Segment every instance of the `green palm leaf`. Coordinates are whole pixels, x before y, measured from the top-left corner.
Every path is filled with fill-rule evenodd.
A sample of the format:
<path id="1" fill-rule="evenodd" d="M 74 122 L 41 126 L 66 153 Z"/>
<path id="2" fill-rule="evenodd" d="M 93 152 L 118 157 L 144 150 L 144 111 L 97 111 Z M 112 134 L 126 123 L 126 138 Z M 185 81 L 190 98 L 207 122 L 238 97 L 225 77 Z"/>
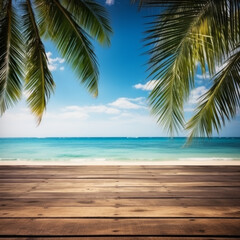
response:
<path id="1" fill-rule="evenodd" d="M 34 14 L 30 0 L 26 0 L 26 2 L 22 4 L 23 16 L 23 21 L 24 31 L 23 33 L 26 39 L 26 72 L 26 90 L 29 95 L 27 101 L 32 111 L 36 116 L 38 120 L 38 123 L 40 123 L 44 111 L 46 107 L 47 101 L 54 89 L 54 82 L 51 73 L 48 68 L 46 55 L 44 47 L 39 35 L 38 27 L 37 27 Z"/>
<path id="2" fill-rule="evenodd" d="M 10 106 L 20 99 L 22 87 L 22 83 L 23 75 L 25 75 L 25 88 L 28 96 L 27 100 L 28 104 L 40 123 L 48 100 L 54 89 L 54 84 L 52 75 L 48 68 L 47 59 L 43 43 L 40 37 L 44 35 L 54 42 L 57 48 L 65 59 L 71 66 L 81 81 L 94 96 L 98 96 L 98 66 L 91 42 L 91 37 L 95 39 L 102 44 L 110 45 L 110 36 L 112 32 L 109 22 L 107 13 L 103 6 L 92 0 L 21 0 L 14 3 L 17 7 L 22 6 L 17 12 L 23 16 L 20 19 L 12 5 L 12 0 L 1 0 L 0 3 L 0 103 L 0 115 Z M 23 34 L 25 38 L 25 42 L 23 42 Z"/>
<path id="3" fill-rule="evenodd" d="M 231 54 L 233 48 L 239 43 L 240 35 L 239 23 L 240 7 L 239 1 L 235 0 L 186 0 L 182 1 L 152 0 L 140 0 L 140 7 L 153 7 L 157 8 L 162 7 L 159 14 L 154 16 L 154 21 L 149 24 L 146 40 L 150 55 L 149 66 L 150 76 L 154 79 L 159 80 L 157 85 L 150 94 L 149 99 L 149 103 L 153 114 L 157 116 L 159 122 L 172 134 L 180 129 L 185 127 L 184 122 L 183 105 L 188 99 L 190 90 L 194 87 L 194 77 L 198 63 L 204 75 L 208 69 L 211 76 L 215 76 L 216 67 L 223 64 L 223 59 L 227 59 Z M 225 117 L 230 119 L 234 114 L 223 108 L 218 113 L 226 111 Z M 223 118 L 219 123 L 218 119 L 214 119 L 220 124 L 215 125 L 215 129 L 220 129 L 221 124 L 224 124 Z M 212 134 L 211 128 L 205 127 L 203 131 L 208 135 Z M 233 81 L 235 81 L 235 87 L 239 76 L 235 74 Z M 231 104 L 235 105 L 236 101 L 230 97 Z M 190 128 L 194 128 L 194 124 L 192 120 Z M 200 126 L 199 129 L 198 133 L 203 126 Z"/>
<path id="4" fill-rule="evenodd" d="M 94 96 L 98 96 L 98 71 L 96 59 L 91 42 L 88 40 L 88 36 L 86 32 L 80 27 L 74 19 L 74 16 L 57 0 L 36 0 L 37 8 L 39 14 L 41 27 L 51 32 L 50 35 L 52 39 L 56 44 L 57 47 L 66 61 L 71 64 L 72 67 L 81 81 Z"/>
<path id="5" fill-rule="evenodd" d="M 239 47 L 234 51 L 236 51 L 227 61 L 225 66 L 213 77 L 214 83 L 212 87 L 208 91 L 202 99 L 196 111 L 196 113 L 189 121 L 187 125 L 187 129 L 190 130 L 190 141 L 193 137 L 200 136 L 208 136 L 212 135 L 214 129 L 218 132 L 225 124 L 226 120 L 229 120 L 235 116 L 240 105 L 240 56 Z"/>
<path id="6" fill-rule="evenodd" d="M 170 133 L 172 135 L 184 126 L 183 106 L 186 99 L 188 98 L 190 89 L 194 86 L 194 76 L 198 61 L 200 61 L 204 72 L 206 71 L 206 65 L 203 57 L 202 56 L 203 48 L 207 48 L 210 53 L 213 51 L 208 43 L 209 40 L 207 34 L 202 32 L 201 34 L 196 31 L 197 27 L 202 23 L 202 17 L 205 13 L 206 9 L 203 8 L 201 4 L 196 3 L 190 7 L 172 8 L 168 10 L 154 21 L 147 32 L 148 36 L 146 39 L 152 48 L 149 52 L 151 56 L 149 63 L 150 76 L 154 79 L 159 79 L 158 85 L 154 88 L 149 97 L 149 102 L 151 107 L 152 113 L 158 117 L 158 122 L 162 124 Z M 209 53 L 209 58 L 213 59 L 213 55 Z"/>
<path id="7" fill-rule="evenodd" d="M 66 8 L 74 17 L 74 18 L 79 25 L 83 28 L 93 37 L 97 39 L 100 43 L 110 45 L 110 36 L 112 32 L 109 21 L 107 12 L 106 12 L 104 7 L 99 4 L 98 3 L 91 0 L 63 0 L 63 4 Z"/>
<path id="8" fill-rule="evenodd" d="M 3 114 L 8 107 L 12 106 L 15 102 L 19 100 L 21 96 L 21 90 L 22 84 L 21 80 L 23 71 L 23 47 L 19 24 L 19 18 L 15 10 L 12 5 L 12 0 L 3 2 L 6 3 L 2 7 L 0 23 L 0 113 Z"/>

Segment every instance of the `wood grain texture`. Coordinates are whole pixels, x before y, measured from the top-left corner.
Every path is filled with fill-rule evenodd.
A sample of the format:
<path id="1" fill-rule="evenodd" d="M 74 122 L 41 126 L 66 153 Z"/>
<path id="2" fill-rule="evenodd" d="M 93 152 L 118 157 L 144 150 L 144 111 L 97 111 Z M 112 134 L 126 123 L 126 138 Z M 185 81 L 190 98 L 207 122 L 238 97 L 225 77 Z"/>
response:
<path id="1" fill-rule="evenodd" d="M 240 167 L 232 166 L 89 166 L 0 166 L 0 239 L 70 239 L 88 239 L 92 240 L 113 239 L 119 239 L 128 240 L 133 239 L 150 240 L 163 239 L 167 240 L 186 239 L 240 239 Z"/>

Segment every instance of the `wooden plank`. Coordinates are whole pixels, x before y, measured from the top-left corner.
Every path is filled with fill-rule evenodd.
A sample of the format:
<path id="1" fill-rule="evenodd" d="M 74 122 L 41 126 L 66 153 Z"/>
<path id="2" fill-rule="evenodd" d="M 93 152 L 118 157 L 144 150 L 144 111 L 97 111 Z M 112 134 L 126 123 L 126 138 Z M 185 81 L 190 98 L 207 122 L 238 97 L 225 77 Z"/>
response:
<path id="1" fill-rule="evenodd" d="M 176 198 L 144 199 L 139 198 L 135 199 L 83 199 L 71 198 L 71 196 L 68 198 L 39 198 L 35 199 L 31 198 L 12 198 L 0 199 L 0 206 L 2 210 L 6 207 L 67 207 L 107 207 L 131 207 L 133 206 L 138 207 L 154 206 L 152 207 L 163 206 L 188 206 L 186 207 L 195 206 L 202 206 L 213 207 L 211 206 L 231 207 L 235 206 L 240 207 L 240 199 L 230 199 L 232 198 L 224 199 L 217 199 L 199 198 L 201 199 L 195 198 L 194 200 L 186 198 Z"/>
<path id="2" fill-rule="evenodd" d="M 65 219 L 61 219 L 1 219 L 0 224 L 0 235 L 3 236 L 11 235 L 12 236 L 16 235 L 23 236 L 70 236 L 112 236 L 116 235 L 121 236 L 132 236 L 136 235 L 149 236 L 213 236 L 227 236 L 240 237 L 240 219 L 161 219 Z"/>
<path id="3" fill-rule="evenodd" d="M 52 170 L 77 170 L 81 171 L 84 170 L 93 171 L 110 170 L 108 169 L 114 170 L 118 169 L 119 170 L 130 170 L 134 171 L 141 170 L 169 170 L 173 169 L 182 170 L 186 170 L 211 171 L 215 170 L 220 171 L 239 171 L 240 166 L 232 165 L 211 165 L 213 166 L 207 165 L 202 166 L 194 165 L 76 165 L 74 166 L 68 165 L 17 165 L 1 165 L 0 168 L 2 170 L 37 170 L 41 171 Z"/>
<path id="4" fill-rule="evenodd" d="M 0 198 L 4 199 L 13 198 L 30 198 L 34 199 L 39 198 L 60 198 L 64 199 L 68 198 L 87 199 L 137 199 L 135 198 L 142 199 L 150 199 L 154 198 L 158 199 L 163 198 L 189 198 L 193 199 L 198 198 L 219 199 L 223 198 L 228 199 L 240 199 L 240 192 L 227 191 L 223 191 L 219 190 L 220 191 L 209 191 L 191 192 L 181 191 L 169 192 L 171 191 L 165 192 L 121 192 L 114 191 L 116 192 L 98 192 L 100 193 L 94 192 L 65 192 L 21 192 L 17 193 L 7 192 L 0 192 Z"/>
<path id="5" fill-rule="evenodd" d="M 167 171 L 166 173 L 160 172 L 139 172 L 135 173 L 129 172 L 116 172 L 110 171 L 103 174 L 103 172 L 99 173 L 94 173 L 96 172 L 91 173 L 79 174 L 79 172 L 45 172 L 35 172 L 28 173 L 27 171 L 23 173 L 21 172 L 8 172 L 10 173 L 3 171 L 5 172 L 1 173 L 0 172 L 1 178 L 16 178 L 19 176 L 24 176 L 29 178 L 33 178 L 37 177 L 33 175 L 38 175 L 42 178 L 68 178 L 70 179 L 75 178 L 84 179 L 96 177 L 102 178 L 104 177 L 109 179 L 118 177 L 125 178 L 157 178 L 160 176 L 162 178 L 170 176 L 182 177 L 197 176 L 202 177 L 206 177 L 206 175 L 210 177 L 215 177 L 221 174 L 220 178 L 230 176 L 236 176 L 240 177 L 240 175 L 234 172 L 201 172 L 203 173 L 195 172 L 181 173 L 171 172 Z"/>
<path id="6" fill-rule="evenodd" d="M 240 167 L 238 166 L 220 166 L 222 167 L 216 166 L 210 166 L 206 167 L 204 166 L 200 167 L 188 166 L 173 166 L 169 167 L 165 166 L 160 167 L 146 166 L 141 167 L 135 166 L 128 166 L 124 167 L 114 166 L 76 166 L 72 167 L 64 166 L 65 167 L 59 166 L 52 167 L 48 166 L 0 166 L 0 171 L 1 175 L 5 173 L 9 175 L 13 175 L 17 172 L 23 175 L 25 174 L 29 175 L 44 174 L 54 174 L 58 175 L 65 174 L 71 174 L 74 176 L 80 173 L 81 171 L 81 175 L 92 175 L 90 174 L 98 175 L 115 174 L 129 174 L 133 175 L 142 174 L 150 174 L 173 175 L 194 175 L 206 175 L 206 173 L 209 175 L 218 175 L 218 173 L 223 173 L 224 175 L 235 174 L 239 175 L 239 171 Z"/>
<path id="7" fill-rule="evenodd" d="M 195 187 L 190 186 L 178 188 L 180 187 L 164 186 L 155 186 L 150 187 L 144 186 L 129 186 L 121 187 L 117 186 L 89 187 L 76 186 L 72 187 L 68 186 L 53 186 L 55 185 L 49 186 L 36 185 L 34 186 L 28 186 L 14 187 L 10 188 L 6 186 L 0 187 L 0 195 L 3 193 L 18 193 L 25 192 L 29 194 L 38 193 L 68 193 L 97 193 L 105 192 L 116 193 L 130 193 L 134 192 L 143 193 L 160 193 L 158 194 L 167 193 L 178 193 L 185 192 L 194 194 L 201 193 L 208 193 L 206 192 L 212 193 L 212 192 L 216 193 L 223 192 L 228 193 L 232 193 L 237 192 L 233 195 L 240 198 L 240 187 L 237 188 L 235 187 Z"/>
<path id="8" fill-rule="evenodd" d="M 80 187 L 83 186 L 117 186 L 121 187 L 130 186 L 175 186 L 179 187 L 184 186 L 206 186 L 210 187 L 213 186 L 218 187 L 222 186 L 229 187 L 227 186 L 234 187 L 240 187 L 240 181 L 211 181 L 213 182 L 205 181 L 177 181 L 177 179 L 174 181 L 169 180 L 161 181 L 155 178 L 151 179 L 131 179 L 131 181 L 128 179 L 104 179 L 104 181 L 96 181 L 96 179 L 31 179 L 18 178 L 14 179 L 0 179 L 0 186 L 5 187 L 3 186 L 18 188 L 16 187 L 23 186 L 36 186 L 37 184 L 45 186 L 46 185 L 50 186 L 55 185 L 55 187 L 59 186 L 74 186 L 76 185 Z"/>
<path id="9" fill-rule="evenodd" d="M 135 179 L 130 181 L 125 179 L 121 179 L 117 180 L 113 179 L 107 179 L 103 181 L 97 181 L 94 179 L 67 179 L 69 180 L 61 179 L 50 179 L 46 180 L 36 179 L 1 179 L 0 184 L 0 188 L 6 187 L 9 188 L 16 188 L 28 186 L 28 187 L 41 186 L 64 187 L 62 186 L 71 187 L 93 187 L 91 186 L 98 187 L 109 187 L 113 186 L 124 187 L 156 187 L 160 186 L 167 187 L 185 187 L 189 186 L 194 187 L 240 187 L 240 182 L 194 182 L 161 182 L 154 179 Z"/>
<path id="10" fill-rule="evenodd" d="M 198 207 L 176 206 L 153 206 L 131 207 L 101 207 L 103 206 L 95 207 L 96 206 L 88 207 L 24 207 L 13 207 L 15 208 L 5 207 L 0 209 L 0 218 L 3 217 L 13 218 L 16 217 L 26 217 L 30 218 L 35 217 L 56 217 L 60 218 L 73 217 L 113 217 L 123 218 L 130 217 L 149 217 L 184 217 L 182 218 L 190 217 L 203 217 L 207 218 L 209 217 L 222 218 L 231 216 L 231 218 L 240 218 L 240 207 L 224 207 L 222 206 L 218 207 L 214 206 L 210 207 L 204 207 L 196 206 Z"/>
<path id="11" fill-rule="evenodd" d="M 160 187 L 166 187 L 179 189 L 179 187 L 184 188 L 194 188 L 198 189 L 202 188 L 208 189 L 212 189 L 215 187 L 240 187 L 240 182 L 209 182 L 211 183 L 205 182 L 172 182 L 174 183 L 156 181 L 156 179 L 146 180 L 142 179 L 138 181 L 137 180 L 131 181 L 124 179 L 116 180 L 112 180 L 108 179 L 103 181 L 96 182 L 96 180 L 90 179 L 73 179 L 75 180 L 67 179 L 69 180 L 59 179 L 55 180 L 51 179 L 52 180 L 47 180 L 39 182 L 6 182 L 0 182 L 0 189 L 8 188 L 37 187 L 35 186 L 44 187 L 72 187 L 72 188 L 76 187 L 80 188 L 93 187 L 127 187 L 125 188 L 134 187 L 150 188 L 153 187 L 157 188 Z"/>
<path id="12" fill-rule="evenodd" d="M 240 175 L 235 174 L 227 175 L 214 176 L 212 175 L 197 175 L 199 176 L 193 175 L 164 175 L 158 174 L 154 175 L 148 174 L 144 175 L 140 174 L 136 175 L 128 174 L 129 175 L 111 174 L 94 175 L 68 174 L 57 174 L 59 175 L 53 174 L 26 174 L 14 173 L 10 174 L 6 173 L 4 173 L 0 175 L 0 179 L 20 179 L 18 178 L 27 179 L 39 179 L 43 180 L 48 179 L 65 179 L 69 181 L 73 179 L 92 179 L 94 180 L 99 179 L 99 181 L 104 181 L 107 179 L 112 179 L 116 180 L 123 179 L 135 180 L 142 179 L 146 180 L 145 179 L 149 180 L 150 179 L 154 179 L 159 182 L 200 182 L 224 182 L 229 181 L 231 182 L 240 180 Z"/>
<path id="13" fill-rule="evenodd" d="M 134 240 L 179 240 L 229 240 L 229 238 L 221 237 L 208 237 L 202 236 L 201 238 L 197 237 L 159 237 L 139 236 L 134 236 Z M 51 240 L 74 240 L 78 239 L 83 240 L 133 240 L 133 235 L 132 237 L 116 236 L 94 237 L 84 237 L 79 236 L 75 237 L 51 237 Z M 1 240 L 29 240 L 30 238 L 21 237 L 13 238 L 2 238 L 1 236 Z M 34 240 L 45 240 L 48 238 L 44 237 L 34 237 Z M 239 238 L 233 238 L 231 236 L 231 240 L 239 240 Z"/>
<path id="14" fill-rule="evenodd" d="M 35 176 L 42 178 L 98 178 L 117 178 L 115 177 L 122 178 L 150 178 L 162 176 L 163 177 L 174 176 L 172 175 L 184 177 L 193 176 L 200 176 L 198 177 L 205 176 L 214 177 L 219 176 L 220 173 L 216 171 L 216 172 L 197 172 L 192 171 L 186 172 L 169 171 L 161 172 L 134 172 L 108 171 L 110 172 L 105 171 L 97 173 L 95 172 L 88 172 L 79 174 L 79 172 L 69 171 L 59 172 L 61 171 L 46 171 L 48 172 L 30 171 L 32 172 L 26 171 L 22 172 L 18 171 L 16 174 L 16 171 L 3 171 L 1 174 L 0 172 L 1 178 L 19 178 L 19 176 L 23 176 L 25 178 L 35 178 Z M 222 172 L 220 178 L 235 175 L 240 178 L 239 172 L 238 174 L 234 172 Z"/>
<path id="15" fill-rule="evenodd" d="M 87 186 L 88 187 L 76 186 L 52 186 L 44 185 L 46 186 L 39 185 L 38 186 L 32 187 L 27 187 L 23 188 L 23 191 L 30 191 L 31 193 L 44 192 L 66 192 L 64 193 L 71 192 L 79 193 L 97 192 L 95 193 L 102 192 L 137 192 L 141 193 L 148 192 L 160 192 L 158 193 L 167 192 L 189 192 L 193 193 L 206 192 L 227 192 L 225 193 L 232 192 L 236 192 L 235 195 L 240 197 L 240 194 L 239 195 L 238 192 L 240 193 L 240 188 L 240 187 L 224 187 L 222 186 L 221 188 L 217 187 L 201 186 L 198 187 L 194 186 L 184 186 L 180 187 L 170 186 L 152 186 L 154 187 L 148 186 L 150 187 L 144 186 L 123 186 L 125 187 L 117 186 L 105 186 L 99 187 L 91 186 L 93 187 Z M 21 188 L 18 188 L 10 189 L 7 187 L 5 188 L 0 188 L 0 193 L 8 191 L 15 192 L 21 191 Z"/>

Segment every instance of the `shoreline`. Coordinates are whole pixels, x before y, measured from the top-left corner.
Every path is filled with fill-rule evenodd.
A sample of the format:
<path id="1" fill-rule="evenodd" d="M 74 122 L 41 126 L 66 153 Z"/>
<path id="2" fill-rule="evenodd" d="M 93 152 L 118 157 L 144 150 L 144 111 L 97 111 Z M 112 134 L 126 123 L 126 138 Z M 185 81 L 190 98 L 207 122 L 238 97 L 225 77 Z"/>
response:
<path id="1" fill-rule="evenodd" d="M 104 160 L 96 161 L 43 161 L 21 160 L 12 161 L 6 160 L 8 161 L 1 160 L 0 162 L 0 166 L 13 165 L 19 166 L 22 165 L 33 165 L 40 166 L 38 165 L 47 166 L 89 166 L 87 165 L 96 166 L 106 166 L 110 165 L 112 166 L 121 165 L 125 166 L 124 165 L 128 166 L 131 165 L 135 166 L 142 165 L 157 165 L 162 166 L 166 165 L 179 166 L 210 166 L 208 165 L 215 166 L 225 166 L 223 165 L 232 166 L 240 166 L 240 159 L 232 160 L 225 160 L 227 159 L 219 160 L 211 160 L 207 159 L 203 160 L 184 160 L 180 159 L 182 160 L 172 160 L 150 161 L 109 161 L 111 160 L 103 161 Z"/>

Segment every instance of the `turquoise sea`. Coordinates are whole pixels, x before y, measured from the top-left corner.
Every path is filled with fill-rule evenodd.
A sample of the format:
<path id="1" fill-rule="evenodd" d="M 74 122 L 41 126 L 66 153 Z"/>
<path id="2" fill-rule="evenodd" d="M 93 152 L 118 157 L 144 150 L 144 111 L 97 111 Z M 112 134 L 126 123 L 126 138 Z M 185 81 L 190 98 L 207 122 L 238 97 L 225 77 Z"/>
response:
<path id="1" fill-rule="evenodd" d="M 178 160 L 185 159 L 194 161 L 195 160 L 206 160 L 211 159 L 218 160 L 240 160 L 240 138 L 223 138 L 201 139 L 196 140 L 189 147 L 184 147 L 186 140 L 185 138 L 100 138 L 0 138 L 0 161 L 42 161 L 71 161 L 75 162 L 108 161 L 151 161 L 174 160 Z"/>

